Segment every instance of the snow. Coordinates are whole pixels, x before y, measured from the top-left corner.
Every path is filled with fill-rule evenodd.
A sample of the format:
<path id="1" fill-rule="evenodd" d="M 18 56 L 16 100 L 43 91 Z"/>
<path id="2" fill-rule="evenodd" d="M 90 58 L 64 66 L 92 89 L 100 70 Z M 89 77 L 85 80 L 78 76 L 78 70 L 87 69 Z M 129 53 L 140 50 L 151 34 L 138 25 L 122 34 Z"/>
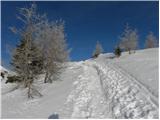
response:
<path id="1" fill-rule="evenodd" d="M 8 89 L 8 88 L 13 89 L 15 86 L 16 85 L 7 83 L 9 84 L 2 83 L 3 88 L 2 91 L 5 94 L 2 94 L 2 118 L 47 118 L 51 115 L 56 112 L 57 112 L 59 115 L 62 110 L 61 109 L 69 93 L 72 88 L 72 84 L 76 77 L 81 71 L 82 73 L 81 66 L 80 68 L 78 64 L 75 65 L 73 64 L 70 66 L 69 64 L 67 70 L 64 71 L 61 77 L 62 79 L 58 81 L 53 82 L 53 84 L 42 84 L 43 77 L 39 79 L 39 81 L 36 85 L 41 93 L 43 96 L 40 98 L 28 99 L 26 95 L 26 89 L 20 88 L 22 89 L 17 89 L 8 93 L 4 92 L 9 90 Z"/>
<path id="2" fill-rule="evenodd" d="M 136 78 L 141 83 L 148 89 L 157 97 L 158 97 L 159 81 L 159 67 L 158 58 L 159 54 L 158 52 L 158 48 L 152 48 L 150 49 L 140 50 L 135 53 L 136 54 L 128 55 L 128 53 L 124 53 L 120 58 L 116 59 L 113 60 L 113 63 L 117 66 L 121 68 L 131 75 L 132 76 Z"/>
<path id="3" fill-rule="evenodd" d="M 105 54 L 100 54 L 99 57 L 100 59 L 100 57 L 108 59 L 106 58 L 114 58 L 116 56 L 112 53 L 103 53 Z"/>
<path id="4" fill-rule="evenodd" d="M 85 71 L 78 76 L 78 81 L 76 81 L 74 82 L 74 88 L 68 98 L 65 104 L 65 108 L 64 111 L 66 112 L 64 118 L 102 118 L 107 115 L 106 106 L 107 106 L 105 102 L 106 101 L 100 85 L 99 77 L 96 70 L 91 66 L 87 64 L 84 63 L 83 66 L 83 71 Z M 76 85 L 75 83 L 79 82 Z M 93 76 L 90 76 L 91 75 Z M 102 109 L 99 109 L 100 108 Z"/>
<path id="5" fill-rule="evenodd" d="M 3 71 L 9 71 L 7 69 L 1 66 L 0 65 L 0 70 Z"/>
<path id="6" fill-rule="evenodd" d="M 158 48 L 153 48 L 155 49 L 139 50 L 134 54 L 128 55 L 127 53 L 123 53 L 121 57 L 119 58 L 110 59 L 113 54 L 102 54 L 96 59 L 90 59 L 85 61 L 75 62 L 68 62 L 66 68 L 60 77 L 60 80 L 52 83 L 54 84 L 46 84 L 42 83 L 44 76 L 40 76 L 38 80 L 35 84 L 36 88 L 44 95 L 41 98 L 27 99 L 26 93 L 26 89 L 22 88 L 16 89 L 16 84 L 5 84 L 2 80 L 2 118 L 48 118 L 52 116 L 57 115 L 61 118 L 115 118 L 119 119 L 134 118 L 134 119 L 141 118 L 158 118 L 158 105 L 159 107 L 158 98 L 158 57 L 156 56 L 158 53 Z"/>
<path id="7" fill-rule="evenodd" d="M 96 64 L 98 71 L 100 71 L 102 78 L 107 78 L 105 79 L 101 79 L 103 80 L 102 84 L 105 84 L 104 89 L 108 88 L 107 92 L 108 90 L 107 98 L 109 98 L 108 102 L 111 104 L 112 118 L 120 118 L 122 119 L 131 118 L 135 119 L 140 118 L 158 118 L 158 105 L 157 105 L 150 99 L 151 95 L 149 97 L 149 92 L 142 88 L 144 87 L 138 84 L 134 81 L 134 78 L 129 77 L 119 69 L 115 68 L 115 66 L 111 64 L 112 63 L 106 64 L 104 61 L 104 64 L 98 62 L 94 63 Z M 152 108 L 146 111 L 145 111 L 144 107 L 148 105 Z M 151 116 L 149 115 L 152 114 Z"/>
<path id="8" fill-rule="evenodd" d="M 12 71 L 7 69 L 0 65 L 0 72 L 4 73 L 4 77 L 3 79 L 1 75 L 0 78 L 0 80 L 4 80 L 4 82 L 7 78 L 7 76 L 11 75 L 15 75 L 16 73 Z"/>

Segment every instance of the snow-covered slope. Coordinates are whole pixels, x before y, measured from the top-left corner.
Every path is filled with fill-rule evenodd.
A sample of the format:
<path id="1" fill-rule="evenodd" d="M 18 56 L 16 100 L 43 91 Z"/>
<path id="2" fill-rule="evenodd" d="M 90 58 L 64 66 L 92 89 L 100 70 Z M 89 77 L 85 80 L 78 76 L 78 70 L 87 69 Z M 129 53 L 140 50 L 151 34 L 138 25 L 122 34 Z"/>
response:
<path id="1" fill-rule="evenodd" d="M 79 63 L 68 63 L 68 67 L 67 68 L 63 73 L 59 81 L 56 81 L 52 84 L 45 84 L 43 83 L 43 79 L 44 77 L 42 76 L 35 85 L 36 87 L 43 96 L 40 98 L 28 99 L 26 93 L 27 95 L 27 93 L 26 89 L 20 88 L 21 89 L 16 89 L 16 84 L 12 84 L 8 83 L 9 84 L 2 83 L 2 118 L 47 118 L 52 114 L 55 112 L 56 112 L 59 114 L 61 114 L 61 109 L 66 99 L 72 88 L 72 84 L 76 78 L 82 71 L 81 66 L 80 68 Z"/>
<path id="2" fill-rule="evenodd" d="M 158 75 L 157 69 L 157 57 L 153 55 L 157 49 L 153 49 L 151 50 L 137 51 L 137 53 L 130 55 L 125 54 L 121 56 L 123 57 L 112 59 L 108 59 L 107 54 L 102 55 L 96 59 L 90 59 L 85 61 L 77 62 L 71 62 L 67 64 L 67 67 L 60 77 L 61 81 L 57 81 L 52 84 L 43 84 L 42 81 L 43 76 L 42 75 L 36 84 L 37 88 L 43 95 L 41 98 L 36 98 L 28 100 L 26 95 L 25 97 L 26 90 L 22 88 L 18 89 L 13 89 L 17 86 L 15 84 L 11 84 L 5 85 L 2 82 L 2 118 L 47 118 L 54 113 L 58 113 L 60 118 L 158 118 L 158 97 L 154 94 L 152 94 L 156 92 L 148 88 L 147 83 L 142 85 L 142 81 L 146 82 L 148 81 L 141 80 L 137 74 L 132 74 L 137 71 L 130 71 L 128 70 L 132 65 L 132 64 L 140 66 L 142 74 L 145 75 L 146 69 L 156 71 L 153 73 L 147 71 L 147 75 L 151 73 L 150 78 L 154 80 L 153 74 Z M 128 63 L 132 56 L 132 60 L 141 57 L 145 63 L 145 59 L 147 60 L 149 65 L 150 69 L 137 62 L 135 62 L 128 64 Z M 152 54 L 152 59 L 150 61 L 145 58 Z M 123 64 L 127 64 L 129 66 L 122 68 Z M 158 88 L 154 89 L 158 92 Z M 152 67 L 154 64 L 156 67 Z M 126 67 L 128 71 L 125 71 Z M 126 63 L 125 62 L 123 59 L 125 59 Z M 122 67 L 121 65 L 122 60 Z"/>
<path id="3" fill-rule="evenodd" d="M 159 52 L 158 54 L 159 49 L 157 48 L 154 48 L 150 49 L 140 50 L 133 54 L 129 55 L 128 53 L 123 53 L 121 57 L 117 59 L 114 59 L 113 61 L 115 65 L 116 66 L 122 68 L 125 72 L 129 73 L 129 74 L 137 79 L 141 83 L 147 87 L 156 97 L 158 97 L 159 83 L 159 62 L 158 64 Z"/>
<path id="4" fill-rule="evenodd" d="M 3 71 L 9 71 L 7 69 L 1 66 L 0 65 L 0 69 L 1 73 Z"/>
<path id="5" fill-rule="evenodd" d="M 4 79 L 1 75 L 0 78 L 3 82 L 6 81 L 8 75 L 15 75 L 16 73 L 12 71 L 7 69 L 4 67 L 0 65 L 0 73 L 2 74 L 3 72 L 4 76 Z"/>
<path id="6" fill-rule="evenodd" d="M 0 77 L 1 81 L 2 80 L 7 77 L 7 76 L 9 72 L 9 71 L 0 65 L 0 73 L 2 74 L 3 72 L 4 78 L 1 76 Z"/>

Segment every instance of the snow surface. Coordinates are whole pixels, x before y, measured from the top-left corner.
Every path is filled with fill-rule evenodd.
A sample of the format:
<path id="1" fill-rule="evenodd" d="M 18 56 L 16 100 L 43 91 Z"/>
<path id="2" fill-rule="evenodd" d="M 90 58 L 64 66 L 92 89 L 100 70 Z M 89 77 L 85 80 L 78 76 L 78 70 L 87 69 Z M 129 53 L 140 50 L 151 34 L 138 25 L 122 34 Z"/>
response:
<path id="1" fill-rule="evenodd" d="M 1 66 L 0 67 L 0 71 L 8 71 L 8 70 Z"/>
<path id="2" fill-rule="evenodd" d="M 143 80 L 149 78 L 144 75 L 150 76 L 148 77 L 158 83 L 158 70 L 157 68 L 158 64 L 156 55 L 154 55 L 159 49 L 151 49 L 149 50 L 138 51 L 134 54 L 128 55 L 125 53 L 120 58 L 110 59 L 106 56 L 107 54 L 100 55 L 97 59 L 90 59 L 85 61 L 75 62 L 71 62 L 67 63 L 67 67 L 63 72 L 61 76 L 59 81 L 56 81 L 51 84 L 43 84 L 42 81 L 44 77 L 43 75 L 39 78 L 38 83 L 35 83 L 36 88 L 44 95 L 41 98 L 27 99 L 26 93 L 26 89 L 22 88 L 16 89 L 16 84 L 5 84 L 2 80 L 2 118 L 47 118 L 54 114 L 58 114 L 60 118 L 119 118 L 158 118 L 158 106 L 159 106 L 157 93 L 158 87 L 152 90 L 152 85 L 149 85 L 148 80 Z M 137 65 L 140 69 L 139 75 L 134 68 L 130 67 Z M 146 62 L 148 63 L 148 65 L 142 64 Z M 152 59 L 149 59 L 149 56 L 152 56 Z M 128 66 L 122 66 L 128 63 Z M 131 59 L 134 62 L 130 62 Z M 141 62 L 136 62 L 136 60 Z"/>
<path id="3" fill-rule="evenodd" d="M 56 81 L 52 84 L 44 84 L 43 81 L 43 76 L 39 79 L 38 83 L 35 84 L 40 92 L 43 96 L 40 98 L 28 99 L 26 95 L 27 91 L 27 90 L 22 88 L 18 89 L 15 89 L 17 85 L 8 83 L 9 84 L 2 83 L 2 118 L 47 118 L 56 111 L 59 115 L 60 113 L 60 107 L 61 109 L 69 93 L 72 88 L 72 84 L 80 72 L 82 72 L 82 71 L 78 64 L 74 65 L 74 63 L 72 63 L 71 67 L 68 63 L 68 66 L 66 70 L 63 73 L 60 79 L 61 80 Z"/>
<path id="4" fill-rule="evenodd" d="M 158 48 L 152 48 L 150 49 L 140 50 L 138 51 L 134 54 L 130 55 L 127 53 L 123 53 L 121 57 L 118 59 L 114 59 L 113 61 L 115 65 L 115 66 L 119 67 L 129 74 L 137 79 L 137 80 L 148 88 L 157 98 L 159 93 L 158 91 L 159 89 L 159 63 L 158 59 L 159 57 Z"/>

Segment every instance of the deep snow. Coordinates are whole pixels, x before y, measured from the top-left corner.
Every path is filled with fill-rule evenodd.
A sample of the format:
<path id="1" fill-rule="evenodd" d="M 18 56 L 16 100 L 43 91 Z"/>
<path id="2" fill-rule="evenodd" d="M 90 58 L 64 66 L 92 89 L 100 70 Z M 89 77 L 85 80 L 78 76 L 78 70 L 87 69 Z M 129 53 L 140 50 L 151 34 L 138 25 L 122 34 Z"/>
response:
<path id="1" fill-rule="evenodd" d="M 47 118 L 51 115 L 56 112 L 60 118 L 158 118 L 158 84 L 157 85 L 155 89 L 152 85 L 158 83 L 158 60 L 157 56 L 158 48 L 155 49 L 150 49 L 146 50 L 138 51 L 134 54 L 129 55 L 125 53 L 119 58 L 111 59 L 107 59 L 109 54 L 105 54 L 101 55 L 96 59 L 90 59 L 85 61 L 75 62 L 71 62 L 67 63 L 65 71 L 64 70 L 62 74 L 59 81 L 56 81 L 51 84 L 42 84 L 42 75 L 35 84 L 36 88 L 44 95 L 40 98 L 36 98 L 28 100 L 25 94 L 26 90 L 22 88 L 18 89 L 14 89 L 16 86 L 16 84 L 5 84 L 3 79 L 2 83 L 2 118 Z M 153 81 L 149 83 L 148 79 L 152 79 Z M 139 70 L 135 70 L 136 66 L 138 66 Z M 153 82 L 156 82 L 151 85 L 149 85 Z"/>
<path id="2" fill-rule="evenodd" d="M 129 74 L 137 79 L 137 80 L 148 88 L 157 98 L 159 93 L 158 91 L 159 89 L 159 60 L 158 62 L 159 54 L 159 49 L 155 48 L 151 48 L 151 49 L 140 50 L 134 54 L 130 55 L 129 56 L 127 52 L 123 53 L 121 57 L 119 59 L 115 59 L 112 61 L 115 65 L 116 66 L 122 68 L 125 72 L 129 73 Z"/>
<path id="3" fill-rule="evenodd" d="M 75 65 L 73 62 L 72 65 L 68 64 L 68 68 L 64 71 L 60 79 L 61 80 L 56 81 L 52 84 L 44 84 L 42 78 L 44 78 L 43 76 L 34 84 L 38 87 L 35 87 L 40 91 L 43 96 L 40 98 L 28 99 L 26 95 L 27 92 L 26 89 L 21 88 L 19 89 L 14 89 L 16 86 L 16 84 L 9 84 L 11 83 L 5 84 L 6 83 L 2 82 L 2 118 L 47 118 L 51 115 L 56 112 L 56 113 L 60 114 L 61 110 L 62 107 L 68 95 L 72 88 L 72 84 L 76 78 L 82 71 L 78 64 Z"/>

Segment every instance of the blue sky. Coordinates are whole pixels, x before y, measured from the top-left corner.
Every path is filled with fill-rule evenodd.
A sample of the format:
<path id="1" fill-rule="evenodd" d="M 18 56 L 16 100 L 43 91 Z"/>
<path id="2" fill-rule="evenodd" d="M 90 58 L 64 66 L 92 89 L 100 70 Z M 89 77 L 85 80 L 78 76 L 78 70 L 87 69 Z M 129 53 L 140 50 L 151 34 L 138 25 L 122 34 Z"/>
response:
<path id="1" fill-rule="evenodd" d="M 136 1 L 128 2 L 123 2 L 121 1 L 117 2 L 111 1 L 113 2 L 105 1 L 98 2 L 94 1 L 93 2 L 81 1 L 60 2 L 52 1 L 49 2 L 35 2 L 38 7 L 38 12 L 41 14 L 46 13 L 50 21 L 60 19 L 62 19 L 65 21 L 65 31 L 67 35 L 67 39 L 68 47 L 72 49 L 70 56 L 72 61 L 76 61 L 88 59 L 91 55 L 95 47 L 96 41 L 99 41 L 102 45 L 105 52 L 112 52 L 115 46 L 119 42 L 118 36 L 120 36 L 124 29 L 125 24 L 128 23 L 132 28 L 136 28 L 138 30 L 139 38 L 139 47 L 142 49 L 144 46 L 144 42 L 147 34 L 152 31 L 158 39 L 159 33 L 158 29 L 159 25 L 158 1 L 152 1 L 134 2 Z M 2 63 L 7 67 L 9 66 L 10 58 L 11 58 L 9 54 L 6 46 L 9 44 L 14 47 L 18 42 L 19 38 L 12 33 L 8 28 L 11 26 L 21 27 L 22 23 L 17 20 L 16 16 L 18 13 L 18 8 L 28 6 L 33 2 L 17 2 L 1 2 L 1 34 L 2 48 L 1 46 L 2 52 Z"/>

